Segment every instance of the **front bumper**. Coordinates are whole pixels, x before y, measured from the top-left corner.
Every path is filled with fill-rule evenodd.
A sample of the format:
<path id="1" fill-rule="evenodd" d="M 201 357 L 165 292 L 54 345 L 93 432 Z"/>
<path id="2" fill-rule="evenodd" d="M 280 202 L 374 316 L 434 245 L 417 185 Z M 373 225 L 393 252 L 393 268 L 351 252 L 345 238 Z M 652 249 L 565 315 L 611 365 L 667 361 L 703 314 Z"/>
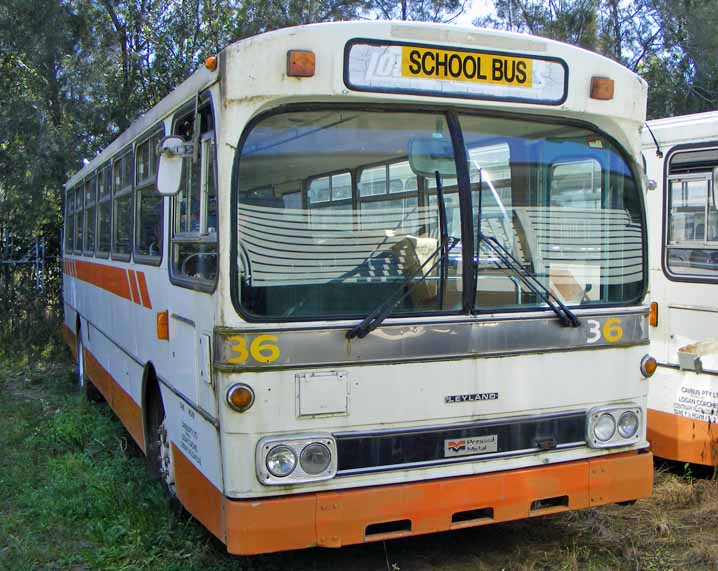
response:
<path id="1" fill-rule="evenodd" d="M 267 499 L 230 500 L 213 487 L 175 447 L 177 492 L 184 505 L 216 535 L 225 542 L 229 553 L 247 555 L 320 546 L 333 547 L 428 533 L 512 520 L 648 497 L 651 493 L 653 478 L 652 453 L 628 452 L 546 466 L 469 476 L 400 484 L 303 494 Z"/>

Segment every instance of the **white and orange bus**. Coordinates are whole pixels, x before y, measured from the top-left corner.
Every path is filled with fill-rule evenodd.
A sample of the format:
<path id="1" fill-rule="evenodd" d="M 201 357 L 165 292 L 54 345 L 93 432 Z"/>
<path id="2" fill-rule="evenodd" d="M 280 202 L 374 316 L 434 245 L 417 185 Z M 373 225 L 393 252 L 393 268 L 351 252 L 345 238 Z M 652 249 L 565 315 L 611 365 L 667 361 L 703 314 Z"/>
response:
<path id="1" fill-rule="evenodd" d="M 650 121 L 643 135 L 643 151 L 648 178 L 656 183 L 654 189 L 648 192 L 651 292 L 651 350 L 658 361 L 658 369 L 650 384 L 648 420 L 648 436 L 654 453 L 660 457 L 681 462 L 718 466 L 718 290 L 718 213 L 715 186 L 718 181 L 718 112 L 710 112 Z"/>
<path id="2" fill-rule="evenodd" d="M 67 182 L 64 297 L 66 338 L 77 355 L 79 378 L 91 396 L 104 395 L 172 494 L 236 555 L 321 546 L 332 547 L 504 521 L 646 497 L 652 490 L 652 462 L 645 431 L 649 367 L 646 241 L 639 134 L 645 114 L 646 84 L 639 77 L 605 58 L 568 45 L 524 35 L 450 26 L 391 22 L 351 22 L 306 26 L 269 33 L 230 45 L 141 118 Z"/>

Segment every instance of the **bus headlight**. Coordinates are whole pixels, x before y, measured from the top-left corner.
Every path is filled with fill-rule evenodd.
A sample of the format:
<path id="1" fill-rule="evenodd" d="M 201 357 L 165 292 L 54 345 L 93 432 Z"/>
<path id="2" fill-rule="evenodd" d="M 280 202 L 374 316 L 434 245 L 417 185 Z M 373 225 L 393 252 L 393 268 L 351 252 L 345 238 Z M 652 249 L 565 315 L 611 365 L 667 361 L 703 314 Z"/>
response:
<path id="1" fill-rule="evenodd" d="M 639 417 L 632 411 L 626 411 L 621 416 L 618 423 L 618 433 L 624 438 L 632 438 L 637 433 L 639 426 Z"/>
<path id="2" fill-rule="evenodd" d="M 291 474 L 295 469 L 297 462 L 297 457 L 295 452 L 287 446 L 280 445 L 272 448 L 267 455 L 266 460 L 266 465 L 269 472 L 273 475 L 277 477 L 283 478 Z"/>
<path id="3" fill-rule="evenodd" d="M 613 405 L 597 407 L 588 411 L 586 431 L 588 445 L 594 448 L 603 448 L 632 445 L 638 442 L 642 432 L 642 411 L 639 405 L 632 404 Z"/>
<path id="4" fill-rule="evenodd" d="M 313 443 L 306 446 L 302 451 L 300 457 L 300 464 L 302 468 L 307 474 L 314 475 L 319 474 L 325 471 L 331 462 L 331 454 L 328 448 L 324 444 L 318 443 Z"/>
<path id="5" fill-rule="evenodd" d="M 615 435 L 616 423 L 612 415 L 607 413 L 603 413 L 598 418 L 593 427 L 593 433 L 596 438 L 602 442 L 607 442 Z"/>
<path id="6" fill-rule="evenodd" d="M 337 455 L 336 442 L 331 434 L 307 434 L 272 436 L 263 438 L 257 443 L 255 463 L 258 481 L 264 485 L 290 485 L 315 482 L 330 479 L 336 475 L 337 467 Z"/>

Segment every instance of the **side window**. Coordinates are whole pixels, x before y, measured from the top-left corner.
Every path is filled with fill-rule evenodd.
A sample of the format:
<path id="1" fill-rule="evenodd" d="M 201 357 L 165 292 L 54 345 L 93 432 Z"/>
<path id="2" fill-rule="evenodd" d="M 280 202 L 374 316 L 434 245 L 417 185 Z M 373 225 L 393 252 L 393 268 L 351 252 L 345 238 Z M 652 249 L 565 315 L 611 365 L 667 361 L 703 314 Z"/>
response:
<path id="1" fill-rule="evenodd" d="M 711 280 L 718 280 L 718 213 L 712 179 L 712 170 L 718 163 L 718 147 L 707 146 L 675 151 L 668 158 L 667 178 L 665 185 L 665 245 L 666 253 L 664 261 L 666 271 L 674 275 L 699 281 L 704 278 Z"/>
<path id="2" fill-rule="evenodd" d="M 71 253 L 73 249 L 74 235 L 74 213 L 75 191 L 74 189 L 69 189 L 66 194 L 65 217 L 64 253 L 67 254 Z"/>
<path id="3" fill-rule="evenodd" d="M 712 199 L 712 186 L 710 173 L 672 176 L 668 179 L 667 213 L 667 266 L 671 273 L 685 276 L 718 278 L 718 212 Z"/>
<path id="4" fill-rule="evenodd" d="M 163 131 L 155 133 L 136 147 L 135 172 L 136 183 L 135 200 L 136 215 L 135 234 L 135 256 L 137 260 L 149 263 L 159 264 L 161 260 L 164 228 L 164 203 L 163 198 L 156 190 L 156 175 L 158 162 L 157 147 L 163 136 Z"/>
<path id="5" fill-rule="evenodd" d="M 112 171 L 110 165 L 106 165 L 100 169 L 97 180 L 97 215 L 98 219 L 97 240 L 97 255 L 101 257 L 108 257 L 111 244 L 111 214 L 112 208 L 111 191 Z"/>
<path id="6" fill-rule="evenodd" d="M 84 241 L 83 250 L 84 254 L 90 256 L 94 255 L 96 239 L 96 193 L 97 175 L 92 175 L 85 183 L 85 187 L 84 236 Z"/>
<path id="7" fill-rule="evenodd" d="M 112 234 L 112 259 L 129 260 L 132 246 L 132 235 L 131 231 L 132 221 L 132 151 L 128 150 L 118 157 L 113 163 L 113 204 L 112 211 L 113 215 Z"/>
<path id="8" fill-rule="evenodd" d="M 83 184 L 81 183 L 75 190 L 75 202 L 74 223 L 75 229 L 73 250 L 75 254 L 82 254 L 83 232 L 83 214 L 84 210 L 83 205 Z"/>
<path id="9" fill-rule="evenodd" d="M 194 141 L 198 146 L 195 156 L 185 157 L 184 162 L 184 169 L 180 192 L 173 199 L 173 218 L 171 248 L 171 277 L 175 283 L 201 289 L 212 289 L 217 275 L 218 265 L 217 231 L 218 215 L 217 191 L 215 178 L 216 158 L 212 110 L 210 101 L 206 98 L 199 107 L 197 121 L 194 112 L 181 116 L 175 123 L 174 133 L 181 136 L 187 141 Z M 199 126 L 199 133 L 195 137 L 195 126 Z"/>

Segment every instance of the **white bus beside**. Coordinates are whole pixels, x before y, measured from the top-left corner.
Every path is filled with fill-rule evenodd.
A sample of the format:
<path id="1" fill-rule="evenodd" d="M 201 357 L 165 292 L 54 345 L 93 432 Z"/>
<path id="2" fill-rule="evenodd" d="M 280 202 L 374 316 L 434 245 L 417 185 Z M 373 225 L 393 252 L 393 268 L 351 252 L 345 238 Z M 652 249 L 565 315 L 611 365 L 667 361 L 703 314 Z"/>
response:
<path id="1" fill-rule="evenodd" d="M 651 350 L 660 365 L 650 383 L 648 422 L 648 435 L 653 452 L 659 457 L 679 461 L 713 466 L 718 465 L 718 431 L 715 426 L 718 415 L 718 217 L 715 188 L 718 159 L 718 113 L 710 112 L 650 121 L 642 139 L 647 177 L 656 182 L 655 189 L 647 193 L 650 247 L 651 313 Z"/>
<path id="2" fill-rule="evenodd" d="M 517 519 L 646 497 L 652 490 L 652 458 L 646 438 L 648 308 L 643 304 L 648 278 L 639 132 L 645 116 L 646 82 L 616 63 L 578 48 L 525 35 L 450 26 L 391 22 L 346 22 L 279 30 L 230 45 L 135 123 L 67 182 L 64 297 L 66 338 L 78 356 L 78 373 L 90 396 L 104 395 L 172 494 L 236 555 L 320 546 L 333 547 Z"/>

